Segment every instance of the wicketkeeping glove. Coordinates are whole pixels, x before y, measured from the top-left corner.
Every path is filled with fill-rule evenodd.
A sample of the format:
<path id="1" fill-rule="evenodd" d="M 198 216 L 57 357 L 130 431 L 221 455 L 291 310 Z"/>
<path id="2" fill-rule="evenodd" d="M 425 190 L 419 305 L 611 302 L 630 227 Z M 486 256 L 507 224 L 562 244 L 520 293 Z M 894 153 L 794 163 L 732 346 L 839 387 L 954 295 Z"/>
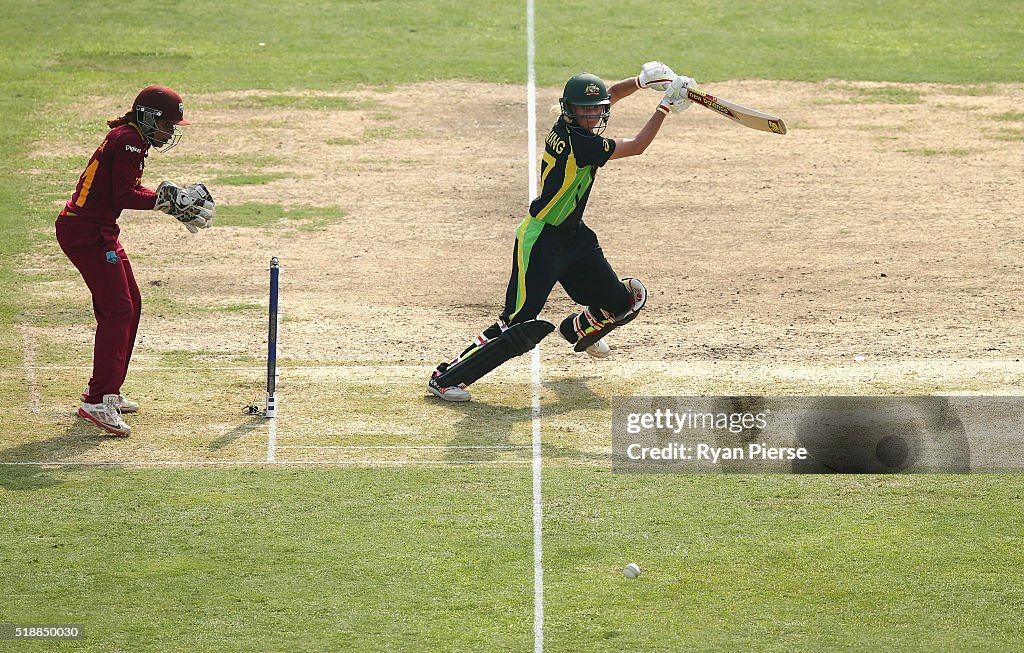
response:
<path id="1" fill-rule="evenodd" d="M 211 205 L 215 205 L 212 195 L 206 186 L 201 182 L 196 182 L 186 187 L 185 189 Z"/>
<path id="2" fill-rule="evenodd" d="M 154 208 L 169 214 L 181 222 L 192 233 L 197 233 L 199 229 L 211 226 L 216 204 L 204 184 L 194 184 L 184 189 L 169 181 L 163 181 L 157 188 L 157 200 Z"/>
<path id="3" fill-rule="evenodd" d="M 638 88 L 651 88 L 655 90 L 662 91 L 667 90 L 668 85 L 676 76 L 674 72 L 668 66 L 661 62 L 657 61 L 645 63 L 640 73 L 636 76 L 635 81 Z"/>

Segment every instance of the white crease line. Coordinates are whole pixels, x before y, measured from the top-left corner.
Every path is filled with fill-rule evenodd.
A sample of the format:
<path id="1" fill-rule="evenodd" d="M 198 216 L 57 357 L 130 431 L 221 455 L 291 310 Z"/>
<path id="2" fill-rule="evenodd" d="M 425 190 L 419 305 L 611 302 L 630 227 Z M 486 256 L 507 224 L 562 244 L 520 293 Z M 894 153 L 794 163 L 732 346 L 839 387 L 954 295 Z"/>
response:
<path id="1" fill-rule="evenodd" d="M 153 467 L 174 466 L 180 467 L 235 466 L 352 466 L 363 465 L 367 466 L 406 465 L 500 465 L 529 464 L 528 460 L 351 460 L 341 461 L 307 460 L 243 461 L 217 460 L 213 461 L 36 461 L 0 462 L 0 466 L 19 466 L 52 467 L 66 466 L 87 467 L 94 466 Z"/>
<path id="2" fill-rule="evenodd" d="M 535 653 L 543 653 L 544 597 L 543 564 L 543 510 L 542 487 L 542 442 L 540 417 L 541 413 L 540 396 L 540 354 L 538 345 L 532 352 L 533 364 L 532 368 L 533 384 L 533 421 L 532 470 L 534 547 L 534 619 Z"/>
<path id="3" fill-rule="evenodd" d="M 533 496 L 534 560 L 534 653 L 543 653 L 544 643 L 544 598 L 542 550 L 543 518 L 541 463 L 540 393 L 541 389 L 540 370 L 540 349 L 538 344 L 532 351 L 531 364 L 533 392 L 532 409 L 533 419 L 532 474 Z M 526 15 L 527 49 L 527 117 L 528 147 L 528 201 L 532 201 L 537 189 L 536 94 L 535 57 L 535 23 L 534 0 L 527 0 Z"/>
<path id="4" fill-rule="evenodd" d="M 279 417 L 277 416 L 268 419 L 268 435 L 267 458 L 267 463 L 273 463 L 276 461 L 277 437 L 277 427 Z M 276 409 L 276 413 L 279 414 L 280 408 L 279 403 Z"/>
<path id="5" fill-rule="evenodd" d="M 144 271 L 170 271 L 181 272 L 179 278 L 192 278 L 187 275 L 195 271 L 202 271 L 221 272 L 226 275 L 246 271 L 267 273 L 267 265 L 258 268 L 236 267 L 226 267 L 222 264 L 215 266 L 206 266 L 190 264 L 186 267 L 182 266 L 164 266 L 144 265 Z M 69 267 L 55 267 L 53 268 L 18 268 L 18 272 L 26 276 L 33 274 L 54 274 L 61 275 L 74 269 Z M 138 274 L 139 282 L 149 281 Z"/>
<path id="6" fill-rule="evenodd" d="M 367 364 L 365 365 L 312 366 L 300 366 L 284 365 L 280 367 L 289 371 L 357 370 L 368 369 L 403 369 L 418 370 L 435 369 L 432 365 L 427 364 L 421 365 L 413 365 Z M 132 371 L 202 371 L 207 370 L 211 371 L 226 370 L 249 371 L 265 371 L 267 366 L 248 365 L 200 366 L 158 366 L 132 365 Z M 37 367 L 38 370 L 74 370 L 78 371 L 82 370 L 82 365 L 47 365 Z"/>
<path id="7" fill-rule="evenodd" d="M 532 449 L 532 445 L 281 445 L 276 449 L 312 449 L 351 450 L 465 450 L 469 449 L 484 450 L 515 450 Z"/>
<path id="8" fill-rule="evenodd" d="M 30 329 L 26 326 L 20 325 L 18 330 L 22 332 L 23 344 L 23 353 L 26 384 L 28 395 L 28 404 L 30 412 L 35 413 L 39 413 L 40 409 L 40 391 L 36 376 L 36 344 L 34 339 L 31 334 Z"/>

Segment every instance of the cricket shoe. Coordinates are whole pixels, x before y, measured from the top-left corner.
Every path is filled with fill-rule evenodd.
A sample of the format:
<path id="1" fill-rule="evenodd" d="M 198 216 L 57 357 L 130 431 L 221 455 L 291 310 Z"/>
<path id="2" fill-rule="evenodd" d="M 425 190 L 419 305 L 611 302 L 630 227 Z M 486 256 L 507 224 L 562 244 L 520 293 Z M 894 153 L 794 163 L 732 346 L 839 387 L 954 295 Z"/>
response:
<path id="1" fill-rule="evenodd" d="M 124 422 L 117 406 L 119 395 L 108 394 L 103 396 L 103 402 L 96 404 L 83 402 L 77 413 L 81 417 L 92 422 L 102 429 L 115 436 L 128 437 L 131 432 L 131 427 Z"/>
<path id="2" fill-rule="evenodd" d="M 610 354 L 610 348 L 603 338 L 602 338 L 585 349 L 585 352 L 592 357 L 596 359 L 602 359 L 607 358 Z"/>
<path id="3" fill-rule="evenodd" d="M 435 380 L 447 369 L 448 363 L 443 363 L 434 370 L 428 383 L 428 391 L 433 395 L 446 401 L 455 402 L 465 402 L 471 400 L 471 395 L 464 384 L 460 384 L 456 386 L 442 387 Z"/>
<path id="4" fill-rule="evenodd" d="M 588 312 L 571 315 L 564 320 L 560 326 L 559 330 L 565 340 L 571 344 L 575 345 L 579 340 L 579 336 L 576 329 L 580 319 L 586 320 L 585 316 L 589 316 L 589 310 Z M 610 353 L 610 348 L 604 339 L 601 338 L 584 349 L 587 354 L 596 359 L 603 359 L 608 357 Z"/>
<path id="5" fill-rule="evenodd" d="M 138 412 L 140 407 L 139 403 L 131 400 L 122 395 L 117 395 L 118 409 L 121 413 L 134 413 Z M 83 403 L 88 402 L 89 389 L 87 385 L 81 396 Z"/>

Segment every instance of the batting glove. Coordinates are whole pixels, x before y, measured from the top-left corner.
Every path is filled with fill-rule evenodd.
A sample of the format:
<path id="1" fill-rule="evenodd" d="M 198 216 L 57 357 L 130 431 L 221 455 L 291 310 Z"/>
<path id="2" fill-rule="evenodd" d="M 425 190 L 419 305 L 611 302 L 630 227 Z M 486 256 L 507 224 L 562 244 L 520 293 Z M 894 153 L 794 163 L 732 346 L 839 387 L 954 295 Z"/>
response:
<path id="1" fill-rule="evenodd" d="M 686 90 L 697 85 L 693 78 L 683 75 L 676 75 L 671 81 L 666 90 L 668 92 L 672 92 L 678 95 L 687 96 Z"/>
<path id="2" fill-rule="evenodd" d="M 667 90 L 668 85 L 676 75 L 668 66 L 661 62 L 657 61 L 645 63 L 640 73 L 636 76 L 635 81 L 638 88 L 651 88 L 658 91 L 663 91 Z"/>
<path id="3" fill-rule="evenodd" d="M 692 77 L 681 76 L 676 76 L 669 85 L 661 102 L 657 109 L 667 115 L 671 112 L 681 113 L 690 107 L 692 102 L 688 97 L 687 91 L 690 86 L 696 84 Z"/>

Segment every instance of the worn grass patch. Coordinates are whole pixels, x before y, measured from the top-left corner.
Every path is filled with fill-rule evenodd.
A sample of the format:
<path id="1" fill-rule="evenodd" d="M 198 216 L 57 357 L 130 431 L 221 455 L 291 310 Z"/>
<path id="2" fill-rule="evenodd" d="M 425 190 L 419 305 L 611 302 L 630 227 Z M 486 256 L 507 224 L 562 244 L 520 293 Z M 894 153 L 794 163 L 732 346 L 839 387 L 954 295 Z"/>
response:
<path id="1" fill-rule="evenodd" d="M 835 84 L 832 88 L 845 92 L 848 96 L 838 102 L 844 104 L 916 104 L 922 102 L 923 92 L 917 90 L 893 86 L 871 87 L 860 87 L 842 84 Z M 826 103 L 831 104 L 838 103 L 830 100 Z"/>
<path id="2" fill-rule="evenodd" d="M 995 86 L 991 84 L 967 84 L 963 85 L 951 86 L 945 89 L 945 92 L 951 95 L 969 97 L 982 97 L 996 94 L 998 92 Z"/>
<path id="3" fill-rule="evenodd" d="M 262 310 L 264 307 L 260 304 L 240 302 L 218 306 L 212 306 L 207 309 L 212 312 L 241 312 L 253 310 Z"/>
<path id="4" fill-rule="evenodd" d="M 992 138 L 999 141 L 1014 142 L 1024 141 L 1024 129 L 1006 129 L 990 133 Z"/>
<path id="5" fill-rule="evenodd" d="M 59 53 L 54 61 L 53 67 L 65 74 L 73 74 L 88 71 L 117 72 L 118 71 L 135 75 L 142 71 L 158 71 L 166 69 L 168 66 L 179 67 L 187 66 L 193 58 L 191 54 L 180 50 L 140 49 L 124 49 L 116 47 L 98 47 L 70 50 Z"/>
<path id="6" fill-rule="evenodd" d="M 253 173 L 251 174 L 241 174 L 223 175 L 213 178 L 209 184 L 213 185 L 239 186 L 262 185 L 277 180 L 289 177 L 282 173 Z"/>
<path id="7" fill-rule="evenodd" d="M 966 156 L 972 153 L 972 150 L 965 148 L 900 148 L 900 152 L 915 156 L 928 157 L 935 157 L 944 156 L 959 157 Z"/>
<path id="8" fill-rule="evenodd" d="M 260 228 L 282 228 L 300 231 L 314 231 L 322 229 L 346 217 L 346 212 L 338 208 L 305 206 L 287 207 L 282 205 L 256 202 L 249 202 L 241 204 L 218 208 L 217 218 L 221 226 Z"/>
<path id="9" fill-rule="evenodd" d="M 1015 122 L 1024 122 L 1024 112 L 1016 111 L 1009 111 L 1011 112 L 1006 112 L 993 116 L 994 119 L 1002 121 Z"/>
<path id="10" fill-rule="evenodd" d="M 208 154 L 176 150 L 165 159 L 157 159 L 147 164 L 147 177 L 149 177 L 153 167 L 153 163 L 164 161 L 180 167 L 208 165 L 223 169 L 259 169 L 282 165 L 283 158 L 269 154 L 224 153 Z"/>
<path id="11" fill-rule="evenodd" d="M 426 135 L 423 130 L 412 128 L 401 129 L 396 127 L 378 127 L 365 130 L 362 136 L 364 141 L 404 138 L 410 138 L 417 139 L 422 138 Z"/>
<path id="12" fill-rule="evenodd" d="M 319 95 L 320 94 L 300 95 L 272 94 L 274 95 L 259 95 L 249 96 L 232 101 L 232 105 L 244 108 L 279 108 L 320 111 L 349 111 L 369 108 L 375 105 L 369 102 L 341 96 Z"/>

